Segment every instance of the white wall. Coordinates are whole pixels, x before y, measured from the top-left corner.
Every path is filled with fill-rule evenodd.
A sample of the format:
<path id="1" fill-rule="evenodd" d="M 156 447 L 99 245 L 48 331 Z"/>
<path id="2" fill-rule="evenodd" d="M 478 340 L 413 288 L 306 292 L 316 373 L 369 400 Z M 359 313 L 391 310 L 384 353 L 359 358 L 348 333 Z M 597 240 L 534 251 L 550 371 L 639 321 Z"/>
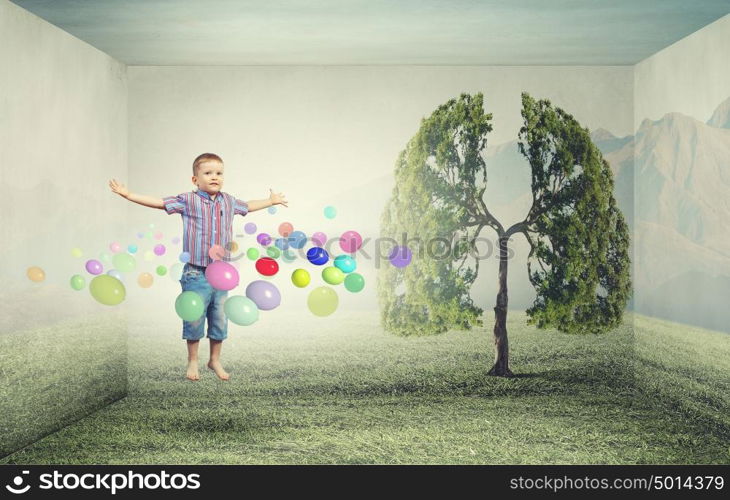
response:
<path id="1" fill-rule="evenodd" d="M 125 394 L 126 388 L 126 328 L 120 311 L 95 303 L 86 289 L 77 293 L 68 286 L 72 273 L 84 274 L 84 260 L 100 255 L 125 221 L 126 211 L 115 204 L 106 184 L 110 175 L 124 175 L 127 168 L 127 91 L 126 66 L 8 1 L 0 0 L 0 212 L 3 218 L 0 227 L 0 280 L 0 339 L 3 369 L 0 376 L 0 408 L 4 420 L 0 428 L 0 455 L 40 437 Z M 30 265 L 44 268 L 47 278 L 42 284 L 31 283 L 24 274 Z M 84 259 L 73 258 L 70 251 L 79 246 L 84 252 Z"/>

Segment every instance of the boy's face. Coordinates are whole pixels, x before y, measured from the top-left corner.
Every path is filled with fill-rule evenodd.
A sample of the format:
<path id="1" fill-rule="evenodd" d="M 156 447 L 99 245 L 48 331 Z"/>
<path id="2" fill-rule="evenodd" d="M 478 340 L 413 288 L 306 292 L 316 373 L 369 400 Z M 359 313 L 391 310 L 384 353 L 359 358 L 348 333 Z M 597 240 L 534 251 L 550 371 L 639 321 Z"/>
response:
<path id="1" fill-rule="evenodd" d="M 192 177 L 192 182 L 201 190 L 210 194 L 216 194 L 221 191 L 223 184 L 224 165 L 222 163 L 215 161 L 207 161 L 200 164 L 197 171 L 197 175 Z"/>

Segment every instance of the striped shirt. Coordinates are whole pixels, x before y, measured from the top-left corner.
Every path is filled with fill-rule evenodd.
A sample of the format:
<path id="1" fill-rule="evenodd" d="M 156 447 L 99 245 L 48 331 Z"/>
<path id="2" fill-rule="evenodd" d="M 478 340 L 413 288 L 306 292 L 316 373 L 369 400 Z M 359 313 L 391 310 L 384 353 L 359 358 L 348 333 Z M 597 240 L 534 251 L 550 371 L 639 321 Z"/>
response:
<path id="1" fill-rule="evenodd" d="M 233 215 L 246 215 L 248 211 L 248 204 L 224 192 L 219 192 L 214 201 L 205 191 L 194 191 L 163 198 L 164 208 L 168 214 L 178 213 L 182 215 L 183 223 L 183 251 L 190 254 L 190 264 L 206 267 L 212 260 L 209 255 L 210 248 L 215 245 L 219 245 L 226 249 L 228 244 L 232 239 Z"/>

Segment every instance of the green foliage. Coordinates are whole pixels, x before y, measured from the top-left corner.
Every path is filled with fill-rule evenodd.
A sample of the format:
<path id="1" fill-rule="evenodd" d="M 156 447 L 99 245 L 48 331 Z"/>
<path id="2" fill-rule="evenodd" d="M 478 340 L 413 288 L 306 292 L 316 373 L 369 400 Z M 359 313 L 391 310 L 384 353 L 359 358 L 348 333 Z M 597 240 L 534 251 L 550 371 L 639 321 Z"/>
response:
<path id="1" fill-rule="evenodd" d="M 469 252 L 481 228 L 475 220 L 476 208 L 486 186 L 486 166 L 480 153 L 486 146 L 486 135 L 491 129 L 491 115 L 483 113 L 483 99 L 481 93 L 474 96 L 464 94 L 438 107 L 427 119 L 422 120 L 421 127 L 398 158 L 395 170 L 396 185 L 381 220 L 381 238 L 392 238 L 392 244 L 384 249 L 387 256 L 394 244 L 408 244 L 414 256 L 410 265 L 401 269 L 394 267 L 387 260 L 381 263 L 378 276 L 378 292 L 384 329 L 399 335 L 423 335 L 441 333 L 453 328 L 466 329 L 482 324 L 481 309 L 475 306 L 469 294 L 470 287 L 477 275 L 478 260 L 474 270 L 468 266 Z"/>
<path id="2" fill-rule="evenodd" d="M 528 267 L 530 280 L 537 292 L 535 303 L 527 311 L 531 322 L 540 327 L 554 327 L 569 333 L 603 332 L 620 324 L 631 287 L 629 271 L 629 235 L 628 228 L 613 196 L 613 180 L 610 167 L 591 140 L 589 132 L 570 115 L 559 108 L 553 108 L 548 100 L 535 100 L 526 94 L 522 94 L 524 125 L 520 131 L 520 151 L 528 160 L 532 173 L 533 205 L 525 222 L 525 233 L 532 246 Z"/>

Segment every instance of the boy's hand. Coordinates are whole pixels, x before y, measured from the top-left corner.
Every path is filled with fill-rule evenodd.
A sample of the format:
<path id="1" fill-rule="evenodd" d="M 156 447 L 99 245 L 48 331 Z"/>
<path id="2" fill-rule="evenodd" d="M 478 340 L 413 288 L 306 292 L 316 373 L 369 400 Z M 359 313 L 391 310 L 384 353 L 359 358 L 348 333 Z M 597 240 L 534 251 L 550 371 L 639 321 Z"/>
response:
<path id="1" fill-rule="evenodd" d="M 274 193 L 272 189 L 270 187 L 270 196 L 269 200 L 271 201 L 273 207 L 273 205 L 275 205 L 280 204 L 288 208 L 287 201 L 283 193 Z"/>
<path id="2" fill-rule="evenodd" d="M 127 199 L 129 195 L 129 191 L 125 185 L 120 183 L 115 179 L 109 180 L 109 185 L 112 191 L 117 194 Z"/>

